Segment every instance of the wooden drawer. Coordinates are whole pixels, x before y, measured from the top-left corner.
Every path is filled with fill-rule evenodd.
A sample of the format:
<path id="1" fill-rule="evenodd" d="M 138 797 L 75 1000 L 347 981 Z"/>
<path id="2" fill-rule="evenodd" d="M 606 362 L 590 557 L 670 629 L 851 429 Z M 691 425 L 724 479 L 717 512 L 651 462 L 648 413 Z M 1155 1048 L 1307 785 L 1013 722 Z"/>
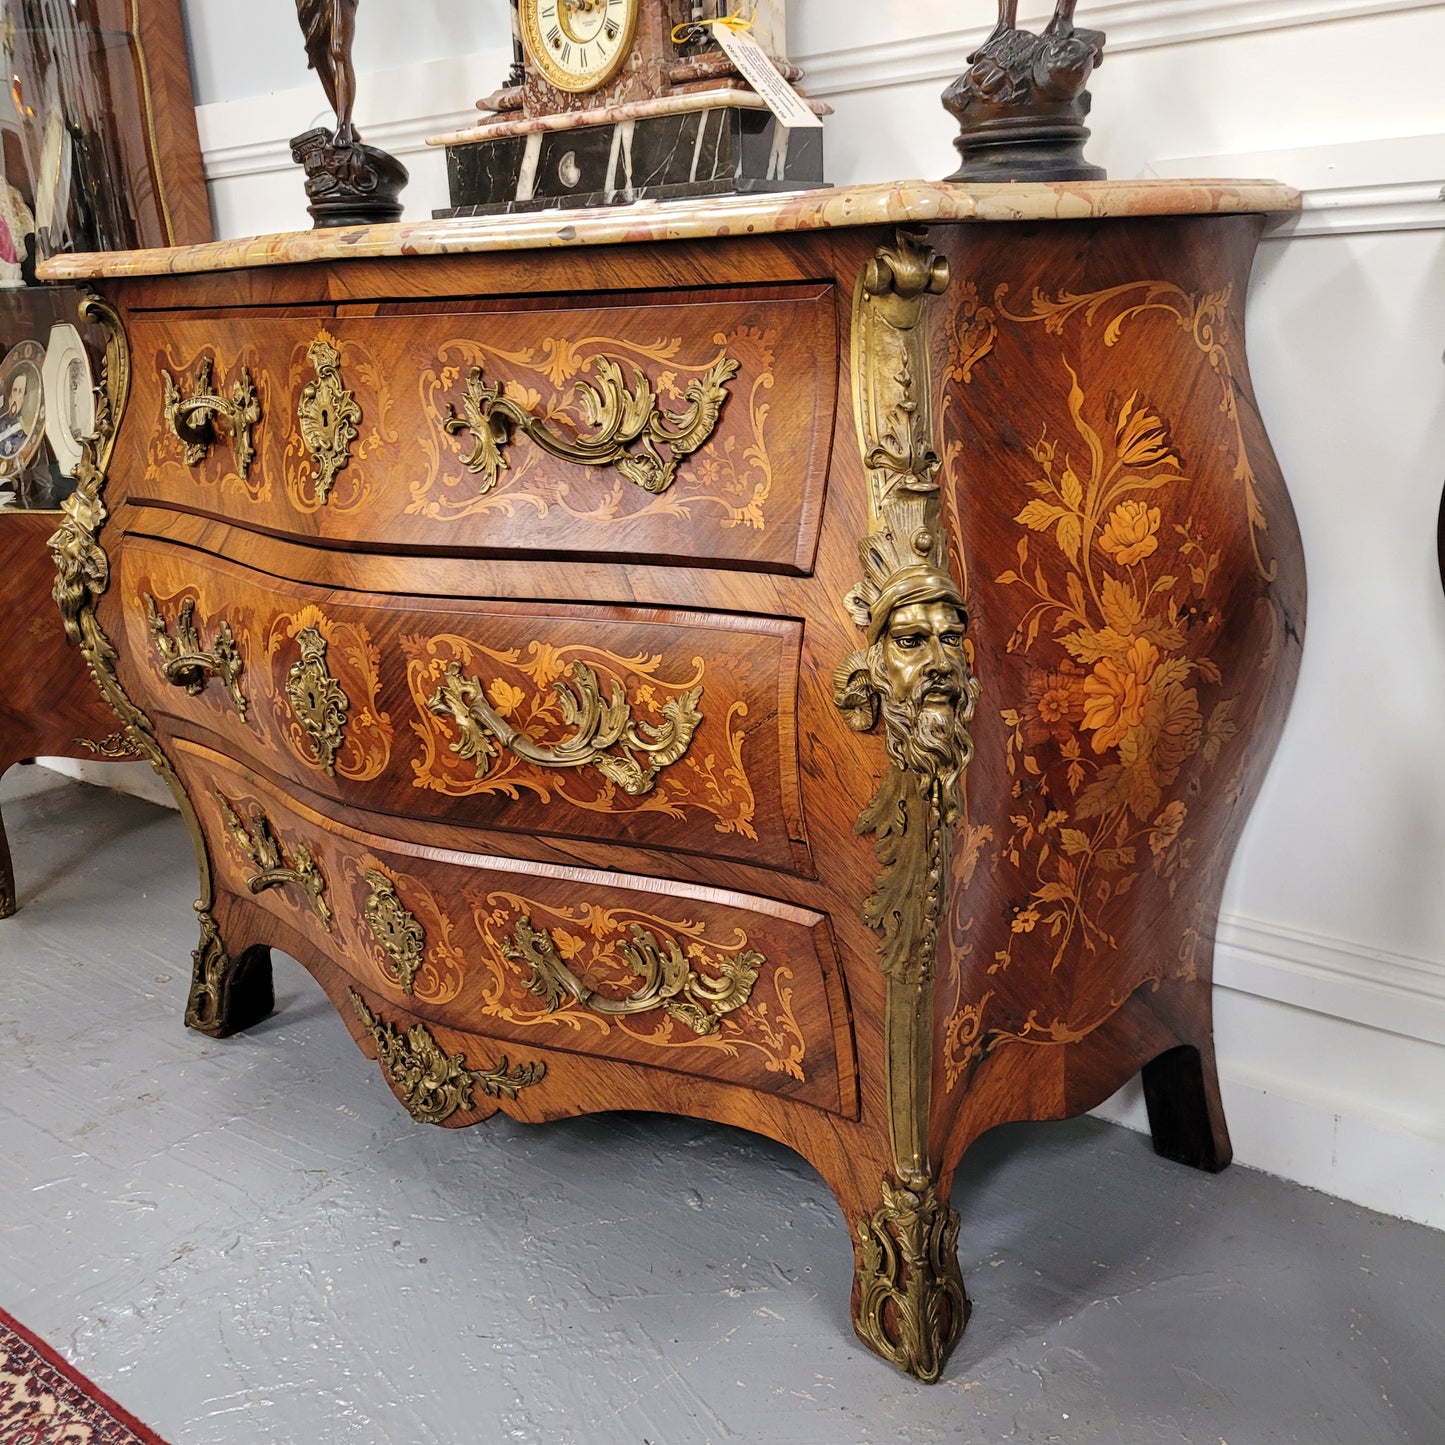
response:
<path id="1" fill-rule="evenodd" d="M 470 826 L 682 851 L 811 874 L 802 821 L 795 708 L 802 627 L 796 620 L 674 610 L 377 596 L 295 585 L 163 543 L 133 536 L 121 555 L 127 645 L 149 673 L 149 706 L 203 726 L 269 771 L 287 773 L 321 794 L 355 807 Z M 210 656 L 200 671 L 183 665 L 196 652 Z"/>
<path id="2" fill-rule="evenodd" d="M 663 880 L 413 847 L 346 825 L 281 796 L 248 769 L 184 739 L 177 744 L 178 769 L 208 837 L 217 884 L 257 902 L 305 938 L 367 991 L 440 1026 L 537 1047 L 642 1063 L 792 1097 L 835 1112 L 855 1109 L 846 1006 L 827 918 L 778 901 L 719 890 L 691 889 Z"/>
<path id="3" fill-rule="evenodd" d="M 711 293 L 642 294 L 586 309 L 515 302 L 404 304 L 295 315 L 233 314 L 201 320 L 171 314 L 137 315 L 132 326 L 137 423 L 126 431 L 129 444 L 145 448 L 143 464 L 130 468 L 132 498 L 190 509 L 275 533 L 397 549 L 601 556 L 797 573 L 811 569 L 822 508 L 836 390 L 836 303 L 830 286 L 791 284 L 715 299 Z M 210 392 L 227 397 L 239 386 L 260 416 L 248 427 L 254 457 L 240 456 L 223 421 L 205 455 L 190 454 L 166 419 L 167 376 L 183 398 L 196 394 L 195 368 L 210 359 Z M 307 444 L 345 412 L 354 433 L 338 471 Z M 785 377 L 789 405 L 776 410 L 774 386 Z"/>

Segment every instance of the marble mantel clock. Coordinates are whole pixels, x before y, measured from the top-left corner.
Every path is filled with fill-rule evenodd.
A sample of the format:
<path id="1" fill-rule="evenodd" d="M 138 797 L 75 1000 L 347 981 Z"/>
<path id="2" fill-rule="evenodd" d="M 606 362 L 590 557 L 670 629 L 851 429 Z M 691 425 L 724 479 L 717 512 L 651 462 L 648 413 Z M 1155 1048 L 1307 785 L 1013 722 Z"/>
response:
<path id="1" fill-rule="evenodd" d="M 512 0 L 514 63 L 506 87 L 477 103 L 490 117 L 476 127 L 431 140 L 446 148 L 451 205 L 439 217 L 812 188 L 823 184 L 822 136 L 817 127 L 785 127 L 717 43 L 708 22 L 740 9 L 749 21 L 748 33 L 775 65 L 784 91 L 802 76 L 785 58 L 785 0 L 761 0 L 742 8 L 728 0 Z M 828 108 L 810 101 L 810 110 L 823 114 Z"/>

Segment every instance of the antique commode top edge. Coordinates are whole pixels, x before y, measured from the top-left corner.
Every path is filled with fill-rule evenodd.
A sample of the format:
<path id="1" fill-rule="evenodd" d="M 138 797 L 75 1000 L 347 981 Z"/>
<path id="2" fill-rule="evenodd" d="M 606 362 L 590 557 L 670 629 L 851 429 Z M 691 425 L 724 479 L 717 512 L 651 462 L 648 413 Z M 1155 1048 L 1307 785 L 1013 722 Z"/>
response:
<path id="1" fill-rule="evenodd" d="M 272 265 L 414 255 L 449 255 L 821 230 L 873 225 L 1064 220 L 1147 216 L 1293 212 L 1300 207 L 1299 192 L 1273 180 L 1151 180 L 963 185 L 918 180 L 855 186 L 777 196 L 710 199 L 699 202 L 643 202 L 619 207 L 407 222 L 241 238 L 185 247 L 55 256 L 38 268 L 42 279 L 55 282 L 222 271 Z"/>

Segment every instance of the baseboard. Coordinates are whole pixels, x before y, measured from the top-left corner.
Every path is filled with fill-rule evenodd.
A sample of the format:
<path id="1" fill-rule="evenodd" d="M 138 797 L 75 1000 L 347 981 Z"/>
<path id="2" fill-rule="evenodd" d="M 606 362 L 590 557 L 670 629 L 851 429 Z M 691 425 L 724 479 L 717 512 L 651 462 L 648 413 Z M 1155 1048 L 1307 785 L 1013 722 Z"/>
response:
<path id="1" fill-rule="evenodd" d="M 1235 1162 L 1390 1215 L 1445 1230 L 1445 1130 L 1407 1128 L 1386 1112 L 1300 1088 L 1299 1081 L 1220 1061 L 1220 1083 Z M 1137 1079 L 1093 1112 L 1098 1116 L 1146 1134 L 1149 1130 L 1141 1088 Z"/>
<path id="2" fill-rule="evenodd" d="M 115 762 L 57 757 L 40 757 L 36 762 L 55 772 L 87 783 L 106 787 L 173 809 L 177 806 L 168 788 L 151 766 L 145 762 Z"/>

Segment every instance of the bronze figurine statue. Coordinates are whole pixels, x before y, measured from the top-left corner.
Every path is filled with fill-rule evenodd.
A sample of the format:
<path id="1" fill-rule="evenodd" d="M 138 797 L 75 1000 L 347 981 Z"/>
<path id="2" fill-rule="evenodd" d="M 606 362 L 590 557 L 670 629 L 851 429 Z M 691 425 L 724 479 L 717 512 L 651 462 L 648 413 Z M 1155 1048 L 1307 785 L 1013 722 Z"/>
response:
<path id="1" fill-rule="evenodd" d="M 338 121 L 334 133 L 321 126 L 291 139 L 293 158 L 303 166 L 310 213 L 317 228 L 371 224 L 399 220 L 402 209 L 399 193 L 409 179 L 407 169 L 390 154 L 362 143 L 351 119 L 357 86 L 352 56 L 358 0 L 296 0 L 298 20 L 303 33 L 309 68 L 315 68 Z"/>
<path id="2" fill-rule="evenodd" d="M 355 32 L 355 18 L 358 0 L 297 0 L 297 14 L 304 36 L 309 68 L 316 70 L 338 122 L 335 140 L 337 144 L 349 144 L 353 138 L 352 115 L 355 93 L 355 73 L 351 55 Z"/>
<path id="3" fill-rule="evenodd" d="M 959 121 L 960 133 L 955 142 L 963 161 L 949 181 L 1075 180 L 1104 178 L 1104 171 L 1084 160 L 1083 145 L 1090 133 L 1083 123 L 1092 102 L 1085 83 L 1102 58 L 1104 33 L 1073 26 L 1077 0 L 1058 0 L 1052 18 L 1040 36 L 1016 27 L 1018 0 L 1000 0 L 998 22 L 989 37 L 968 57 L 969 69 L 945 90 L 942 104 Z"/>

